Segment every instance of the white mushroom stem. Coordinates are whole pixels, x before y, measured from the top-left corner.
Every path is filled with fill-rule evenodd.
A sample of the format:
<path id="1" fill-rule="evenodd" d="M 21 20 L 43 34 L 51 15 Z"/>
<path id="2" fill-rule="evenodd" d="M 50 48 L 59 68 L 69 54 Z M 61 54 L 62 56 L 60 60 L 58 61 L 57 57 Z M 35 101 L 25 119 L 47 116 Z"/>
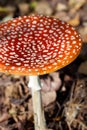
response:
<path id="1" fill-rule="evenodd" d="M 41 88 L 40 81 L 38 76 L 30 76 L 29 79 L 29 87 L 31 87 L 32 91 L 32 96 L 33 104 L 34 118 L 35 126 L 35 130 L 47 130 L 46 125 L 44 114 L 43 106 L 42 105 L 41 92 Z"/>

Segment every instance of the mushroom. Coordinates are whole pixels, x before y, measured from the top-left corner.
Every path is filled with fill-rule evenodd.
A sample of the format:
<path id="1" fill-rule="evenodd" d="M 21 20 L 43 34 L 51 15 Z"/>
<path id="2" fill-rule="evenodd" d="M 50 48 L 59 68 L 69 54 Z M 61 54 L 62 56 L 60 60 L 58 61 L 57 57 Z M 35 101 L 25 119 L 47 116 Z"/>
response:
<path id="1" fill-rule="evenodd" d="M 29 75 L 29 85 L 27 86 L 30 86 L 32 90 L 32 95 L 34 112 L 35 126 L 35 130 L 47 130 L 45 121 L 44 112 L 41 101 L 41 93 L 40 95 L 41 87 L 40 81 L 37 75 L 41 75 L 52 72 L 64 67 L 65 66 L 72 62 L 79 54 L 81 49 L 82 43 L 81 39 L 79 35 L 75 29 L 67 23 L 55 18 L 46 16 L 38 15 L 32 15 L 30 16 L 24 16 L 10 20 L 9 21 L 0 23 L 0 72 L 19 75 Z"/>

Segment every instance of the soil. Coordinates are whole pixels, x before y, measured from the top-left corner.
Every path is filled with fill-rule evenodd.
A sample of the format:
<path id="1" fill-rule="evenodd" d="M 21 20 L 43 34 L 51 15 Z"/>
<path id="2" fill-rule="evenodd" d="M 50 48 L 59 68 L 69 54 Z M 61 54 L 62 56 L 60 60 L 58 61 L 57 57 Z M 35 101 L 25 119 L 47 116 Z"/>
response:
<path id="1" fill-rule="evenodd" d="M 57 71 L 50 74 L 45 74 L 47 75 L 40 76 L 41 83 L 43 84 L 42 91 L 42 98 L 43 104 L 45 111 L 45 115 L 46 119 L 47 127 L 52 129 L 55 130 L 87 130 L 87 1 L 85 0 L 30 0 L 14 0 L 16 1 L 8 0 L 0 0 L 0 22 L 14 18 L 20 16 L 34 14 L 40 14 L 52 16 L 56 18 L 58 18 L 67 22 L 76 28 L 80 34 L 81 35 L 83 44 L 81 52 L 77 59 L 69 65 L 60 70 Z M 29 77 L 25 76 L 20 76 L 10 75 L 2 73 L 0 73 L 0 130 L 34 130 L 33 110 L 32 103 L 32 98 L 31 91 L 28 87 Z"/>

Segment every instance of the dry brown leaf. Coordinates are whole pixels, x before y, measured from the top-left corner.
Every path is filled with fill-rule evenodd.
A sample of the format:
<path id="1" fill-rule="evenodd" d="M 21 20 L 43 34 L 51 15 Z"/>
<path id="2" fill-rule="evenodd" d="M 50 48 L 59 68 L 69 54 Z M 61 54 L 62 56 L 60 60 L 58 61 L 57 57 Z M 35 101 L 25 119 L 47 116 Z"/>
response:
<path id="1" fill-rule="evenodd" d="M 78 14 L 76 14 L 74 18 L 69 20 L 68 23 L 73 26 L 78 26 L 80 23 L 80 15 Z"/>
<path id="2" fill-rule="evenodd" d="M 72 14 L 79 10 L 86 2 L 86 0 L 69 0 L 68 5 L 69 3 L 70 8 L 70 11 Z"/>
<path id="3" fill-rule="evenodd" d="M 35 12 L 39 14 L 48 15 L 50 16 L 52 14 L 52 10 L 49 4 L 47 3 L 49 2 L 43 1 L 40 2 L 39 1 L 35 9 Z"/>
<path id="4" fill-rule="evenodd" d="M 82 41 L 86 43 L 87 43 L 87 26 L 86 25 L 80 28 L 79 29 L 80 35 L 81 33 Z"/>
<path id="5" fill-rule="evenodd" d="M 57 96 L 55 91 L 52 91 L 48 92 L 44 93 L 46 92 L 42 92 L 42 100 L 44 107 L 46 107 L 54 102 L 55 102 Z"/>
<path id="6" fill-rule="evenodd" d="M 23 17 L 23 15 L 27 15 L 29 11 L 29 5 L 26 3 L 21 3 L 18 5 L 20 10 L 20 13 Z"/>
<path id="7" fill-rule="evenodd" d="M 87 61 L 86 61 L 82 63 L 79 68 L 78 71 L 80 73 L 87 75 Z"/>
<path id="8" fill-rule="evenodd" d="M 56 6 L 56 11 L 67 11 L 68 10 L 68 6 L 60 2 L 58 2 L 58 4 Z"/>
<path id="9" fill-rule="evenodd" d="M 9 119 L 10 117 L 11 116 L 7 113 L 3 113 L 0 117 L 0 123 Z"/>

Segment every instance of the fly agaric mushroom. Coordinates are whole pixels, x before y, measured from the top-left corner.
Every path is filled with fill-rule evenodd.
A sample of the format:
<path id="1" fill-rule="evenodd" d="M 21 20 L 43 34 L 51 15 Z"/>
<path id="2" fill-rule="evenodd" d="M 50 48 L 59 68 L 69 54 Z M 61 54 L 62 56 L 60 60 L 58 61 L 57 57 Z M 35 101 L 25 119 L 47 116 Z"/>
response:
<path id="1" fill-rule="evenodd" d="M 68 24 L 58 19 L 57 19 L 50 17 L 39 15 L 33 15 L 29 16 L 24 16 L 7 21 L 0 24 L 0 72 L 3 72 L 11 74 L 24 75 L 29 75 L 30 77 L 29 86 L 31 86 L 32 90 L 32 94 L 34 110 L 35 124 L 35 129 L 38 130 L 46 130 L 44 114 L 44 112 L 42 108 L 40 92 L 41 86 L 38 77 L 38 75 L 46 74 L 64 67 L 65 66 L 72 62 L 79 54 L 81 49 L 82 43 L 80 36 L 74 28 Z"/>

